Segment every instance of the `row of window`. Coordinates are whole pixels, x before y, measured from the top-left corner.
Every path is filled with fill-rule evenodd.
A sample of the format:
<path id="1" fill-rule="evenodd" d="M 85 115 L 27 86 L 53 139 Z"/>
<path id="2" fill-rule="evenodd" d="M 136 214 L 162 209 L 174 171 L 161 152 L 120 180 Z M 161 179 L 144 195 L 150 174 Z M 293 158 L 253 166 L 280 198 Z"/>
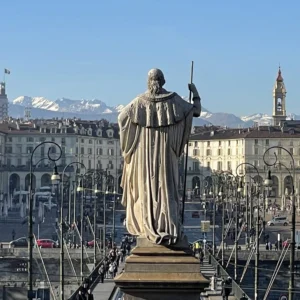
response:
<path id="1" fill-rule="evenodd" d="M 95 140 L 97 144 L 102 144 L 104 140 L 100 139 L 96 139 L 98 140 L 92 139 L 83 139 L 76 138 L 76 143 L 81 142 L 82 144 L 86 144 L 86 143 L 90 144 L 94 144 L 94 142 Z M 31 143 L 38 142 L 42 142 L 46 141 L 46 137 L 35 138 L 33 137 L 26 137 L 26 142 Z M 24 142 L 24 137 L 20 136 L 18 137 L 7 137 L 7 142 Z M 65 137 L 61 138 L 57 138 L 53 137 L 51 139 L 52 142 L 62 143 L 62 144 L 66 143 L 66 139 Z M 114 144 L 114 140 L 108 140 L 106 141 L 108 145 L 112 145 Z"/>
<path id="2" fill-rule="evenodd" d="M 220 146 L 223 146 L 227 141 L 227 145 L 230 146 L 231 146 L 233 141 L 229 140 L 225 141 L 223 141 L 223 145 L 222 145 L 222 141 L 218 141 L 218 145 Z M 270 144 L 270 140 L 268 139 L 264 139 L 266 140 L 262 140 L 260 144 L 263 143 L 267 146 L 271 145 Z M 254 143 L 255 145 L 259 145 L 259 139 L 254 139 Z M 199 145 L 198 141 L 195 141 L 194 143 L 194 147 L 197 148 Z M 206 146 L 209 147 L 211 146 L 211 141 L 206 141 Z M 235 142 L 236 146 L 239 145 L 239 140 L 236 140 Z M 290 142 L 290 146 L 293 146 L 294 143 L 292 139 Z M 243 140 L 240 140 L 241 144 L 243 144 Z M 191 143 L 190 141 L 189 146 L 192 146 L 192 142 Z M 280 146 L 280 141 L 278 145 Z M 300 145 L 300 142 L 299 143 Z"/>
<path id="3" fill-rule="evenodd" d="M 290 148 L 288 149 L 287 149 L 292 155 L 297 154 L 296 148 Z M 286 152 L 280 148 L 278 149 L 277 150 L 277 154 L 279 155 L 286 154 L 288 153 L 284 153 Z M 257 147 L 254 147 L 254 153 L 255 155 L 259 155 L 259 151 L 260 153 L 259 149 L 261 148 Z M 298 155 L 300 155 L 300 148 L 298 148 Z M 265 151 L 264 149 L 261 151 Z"/>
<path id="4" fill-rule="evenodd" d="M 206 141 L 206 146 L 209 147 L 211 146 L 211 141 Z M 194 143 L 194 147 L 196 147 L 196 149 L 199 145 L 198 141 L 195 141 Z M 232 146 L 231 145 L 233 141 L 229 140 L 227 140 L 228 146 Z M 236 140 L 235 143 L 237 147 L 239 145 L 239 140 Z M 222 141 L 218 141 L 218 145 L 221 146 L 222 146 Z M 189 146 L 192 146 L 192 142 L 191 143 L 190 141 Z M 242 144 L 243 144 L 243 140 L 240 141 L 241 143 Z M 226 141 L 223 141 L 223 145 L 225 142 Z"/>
<path id="5" fill-rule="evenodd" d="M 81 147 L 80 150 L 80 154 L 83 155 L 85 154 L 92 155 L 94 154 L 93 148 L 88 148 L 87 150 L 87 154 L 84 147 Z M 111 148 L 110 148 L 108 149 L 107 150 L 106 155 L 111 156 L 117 155 L 115 149 Z M 102 148 L 97 148 L 95 152 L 96 155 L 104 155 L 103 150 Z M 119 153 L 120 157 L 122 155 L 122 151 L 120 149 Z M 76 154 L 78 154 L 78 148 L 76 148 Z"/>
<path id="6" fill-rule="evenodd" d="M 12 166 L 13 164 L 15 167 L 20 166 L 24 165 L 22 159 L 18 158 L 15 166 L 12 162 L 13 161 L 9 158 L 7 158 L 6 163 L 8 167 Z M 115 166 L 115 164 L 111 161 L 109 161 L 106 167 L 111 170 L 114 170 Z M 87 168 L 89 169 L 93 169 L 94 168 L 94 164 L 92 160 L 88 160 Z M 103 165 L 102 165 L 101 161 L 97 161 L 96 168 L 98 169 L 102 169 Z M 61 159 L 60 163 L 63 167 L 64 166 L 66 165 L 66 161 L 65 159 Z M 30 160 L 27 160 L 25 164 L 26 168 L 30 166 Z M 122 169 L 123 165 L 121 164 L 118 165 L 119 169 Z M 2 161 L 0 159 L 0 166 L 2 165 Z M 84 164 L 84 161 L 83 160 L 80 162 Z"/>
<path id="7" fill-rule="evenodd" d="M 220 161 L 218 161 L 217 164 L 217 170 L 220 171 L 224 170 L 223 167 L 224 166 L 226 165 L 227 167 L 225 170 L 232 170 L 232 162 L 228 160 L 226 164 L 222 164 L 224 163 Z M 191 167 L 189 167 L 189 171 L 200 171 L 200 162 L 193 162 L 193 166 Z M 252 164 L 256 167 L 258 168 L 260 167 L 260 163 L 259 160 L 254 160 Z M 275 168 L 279 170 L 285 170 L 285 168 L 279 163 Z M 207 170 L 211 170 L 211 162 L 206 162 L 206 168 Z M 298 161 L 298 166 L 300 166 L 300 161 Z M 263 164 L 263 167 L 265 167 L 265 164 Z"/>
<path id="8" fill-rule="evenodd" d="M 232 149 L 230 148 L 226 149 L 228 150 L 226 151 L 222 151 L 225 149 L 220 149 L 222 148 L 218 149 L 217 150 L 217 154 L 218 156 L 222 156 L 224 152 L 226 153 L 227 152 L 227 155 L 234 155 Z M 193 149 L 193 156 L 200 156 L 200 153 L 201 155 L 200 149 Z M 210 156 L 214 155 L 211 153 L 213 153 L 212 149 L 206 149 L 205 154 L 206 152 L 206 156 Z M 239 148 L 236 148 L 235 155 L 239 155 Z M 241 152 L 243 152 L 243 149 L 241 149 Z"/>
<path id="9" fill-rule="evenodd" d="M 5 154 L 31 154 L 34 149 L 35 148 L 32 146 L 27 146 L 26 148 L 26 152 L 24 153 L 23 150 L 24 148 L 20 145 L 15 146 L 17 147 L 7 146 L 5 148 Z M 94 153 L 93 148 L 88 148 L 86 153 L 85 147 L 81 147 L 80 150 L 80 154 L 82 155 L 86 154 L 91 155 Z M 110 156 L 114 156 L 115 154 L 115 149 L 111 148 L 107 149 L 106 155 Z M 40 150 L 41 156 L 45 156 L 47 154 L 46 151 L 48 151 L 48 147 L 45 151 L 45 147 L 41 147 Z M 97 148 L 95 152 L 96 155 L 104 155 L 103 150 L 102 148 Z M 51 147 L 51 153 L 53 154 L 57 153 L 57 151 L 56 147 Z M 63 156 L 66 152 L 66 148 L 65 146 L 61 146 Z M 122 151 L 120 149 L 119 153 L 120 157 L 122 155 Z M 78 154 L 78 149 L 76 146 L 76 154 Z M 70 148 L 70 152 L 72 155 L 72 148 Z"/>

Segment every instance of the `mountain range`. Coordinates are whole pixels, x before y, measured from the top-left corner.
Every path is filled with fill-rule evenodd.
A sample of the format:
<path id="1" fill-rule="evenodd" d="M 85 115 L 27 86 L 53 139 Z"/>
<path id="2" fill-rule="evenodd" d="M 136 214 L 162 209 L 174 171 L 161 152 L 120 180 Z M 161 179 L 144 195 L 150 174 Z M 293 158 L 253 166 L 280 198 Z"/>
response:
<path id="1" fill-rule="evenodd" d="M 30 108 L 32 118 L 43 118 L 47 119 L 56 118 L 79 118 L 89 120 L 106 119 L 111 122 L 116 122 L 119 112 L 123 109 L 124 105 L 113 106 L 109 106 L 104 102 L 98 99 L 87 100 L 87 99 L 76 100 L 65 98 L 60 98 L 56 100 L 51 100 L 44 97 L 36 97 L 20 96 L 9 103 L 9 115 L 15 118 L 24 118 L 25 108 L 26 107 Z M 239 117 L 231 113 L 217 112 L 212 112 L 203 107 L 200 118 L 194 118 L 193 125 L 197 126 L 206 125 L 212 125 L 229 127 L 234 128 L 243 128 L 250 127 L 257 123 L 260 125 L 270 125 L 272 120 L 271 116 L 265 114 L 259 113 L 248 116 Z M 289 115 L 289 119 L 300 119 L 300 116 L 293 114 Z"/>

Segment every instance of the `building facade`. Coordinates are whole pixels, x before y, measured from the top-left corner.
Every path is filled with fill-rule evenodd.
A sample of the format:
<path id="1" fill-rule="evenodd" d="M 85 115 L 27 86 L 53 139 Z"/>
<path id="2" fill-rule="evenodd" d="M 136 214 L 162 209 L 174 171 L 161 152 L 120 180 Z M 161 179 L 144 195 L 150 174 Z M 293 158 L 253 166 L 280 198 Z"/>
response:
<path id="1" fill-rule="evenodd" d="M 85 166 L 87 171 L 105 172 L 111 177 L 109 190 L 119 189 L 120 180 L 123 163 L 123 159 L 121 155 L 119 137 L 119 130 L 117 124 L 111 124 L 104 120 L 98 121 L 84 121 L 75 119 L 29 120 L 25 121 L 10 118 L 0 123 L 0 163 L 1 175 L 0 190 L 5 194 L 20 190 L 28 191 L 29 186 L 31 155 L 34 150 L 32 163 L 34 172 L 33 181 L 33 185 L 35 189 L 45 186 L 51 186 L 51 177 L 54 167 L 54 163 L 48 159 L 48 151 L 51 158 L 58 159 L 55 163 L 60 173 L 69 164 L 73 162 L 80 162 Z M 65 172 L 66 176 L 75 176 L 74 168 L 70 167 Z M 56 143 L 61 149 L 61 157 L 59 158 L 60 152 L 59 148 L 48 142 Z M 81 174 L 85 171 L 81 169 Z"/>
<path id="2" fill-rule="evenodd" d="M 296 192 L 300 191 L 300 121 L 286 120 L 286 91 L 280 68 L 279 69 L 273 92 L 273 126 L 256 126 L 249 128 L 244 128 L 232 129 L 217 127 L 199 127 L 194 129 L 195 133 L 191 135 L 189 143 L 188 152 L 189 159 L 188 164 L 187 189 L 195 193 L 195 191 L 200 194 L 204 192 L 205 179 L 214 172 L 228 171 L 235 175 L 243 176 L 247 173 L 258 182 L 257 172 L 250 164 L 254 165 L 259 170 L 259 182 L 262 183 L 271 169 L 273 185 L 269 195 L 278 201 L 284 195 L 290 195 L 292 191 L 292 185 L 294 181 Z M 265 154 L 266 150 L 273 146 L 282 147 L 284 148 L 270 150 Z M 267 166 L 275 163 L 276 155 L 278 160 L 274 166 Z M 295 178 L 293 178 L 293 172 L 295 169 Z M 290 152 L 293 158 L 287 153 Z"/>

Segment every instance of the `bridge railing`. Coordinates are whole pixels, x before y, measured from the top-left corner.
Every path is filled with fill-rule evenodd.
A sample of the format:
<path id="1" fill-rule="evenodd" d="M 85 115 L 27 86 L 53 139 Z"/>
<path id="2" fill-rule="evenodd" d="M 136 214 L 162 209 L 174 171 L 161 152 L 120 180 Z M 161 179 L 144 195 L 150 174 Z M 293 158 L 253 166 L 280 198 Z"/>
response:
<path id="1" fill-rule="evenodd" d="M 210 256 L 209 260 L 210 259 L 212 266 L 214 266 L 217 271 L 217 275 L 221 277 L 226 277 L 226 278 L 230 276 L 222 266 L 216 259 L 213 255 L 209 254 Z M 242 297 L 245 297 L 250 300 L 252 300 L 251 299 L 232 278 L 232 292 L 236 298 L 237 299 L 246 299 Z"/>
<path id="2" fill-rule="evenodd" d="M 94 269 L 90 274 L 89 276 L 85 277 L 84 281 L 82 283 L 77 289 L 68 299 L 69 300 L 77 300 L 77 296 L 80 289 L 82 289 L 83 285 L 83 284 L 87 282 L 90 289 L 93 290 L 94 285 L 97 284 L 98 279 L 99 277 L 99 273 L 98 273 L 100 265 L 101 265 L 103 261 L 103 257 Z"/>

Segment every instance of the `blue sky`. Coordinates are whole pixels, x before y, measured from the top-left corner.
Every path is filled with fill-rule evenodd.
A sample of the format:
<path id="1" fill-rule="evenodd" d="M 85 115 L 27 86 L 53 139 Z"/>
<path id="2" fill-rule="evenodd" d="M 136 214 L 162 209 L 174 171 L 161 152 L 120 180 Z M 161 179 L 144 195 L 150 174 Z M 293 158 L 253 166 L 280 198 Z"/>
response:
<path id="1" fill-rule="evenodd" d="M 230 0 L 226 1 L 180 0 L 152 0 L 86 1 L 66 0 L 62 1 L 16 0 L 1 2 L 1 41 L 0 68 L 9 68 L 12 74 L 7 78 L 7 90 L 10 100 L 20 95 L 35 96 L 44 96 L 50 99 L 65 97 L 76 99 L 85 99 L 98 98 L 110 105 L 126 104 L 137 94 L 145 91 L 147 71 L 151 68 L 158 67 L 164 71 L 167 83 L 166 88 L 177 92 L 181 95 L 187 95 L 191 59 L 195 61 L 194 80 L 202 97 L 203 106 L 214 112 L 231 112 L 238 115 L 247 115 L 257 112 L 272 113 L 272 90 L 280 62 L 287 89 L 287 111 L 300 114 L 300 59 L 300 48 L 299 21 L 300 1 L 290 0 L 287 4 L 276 0 L 252 1 Z"/>

